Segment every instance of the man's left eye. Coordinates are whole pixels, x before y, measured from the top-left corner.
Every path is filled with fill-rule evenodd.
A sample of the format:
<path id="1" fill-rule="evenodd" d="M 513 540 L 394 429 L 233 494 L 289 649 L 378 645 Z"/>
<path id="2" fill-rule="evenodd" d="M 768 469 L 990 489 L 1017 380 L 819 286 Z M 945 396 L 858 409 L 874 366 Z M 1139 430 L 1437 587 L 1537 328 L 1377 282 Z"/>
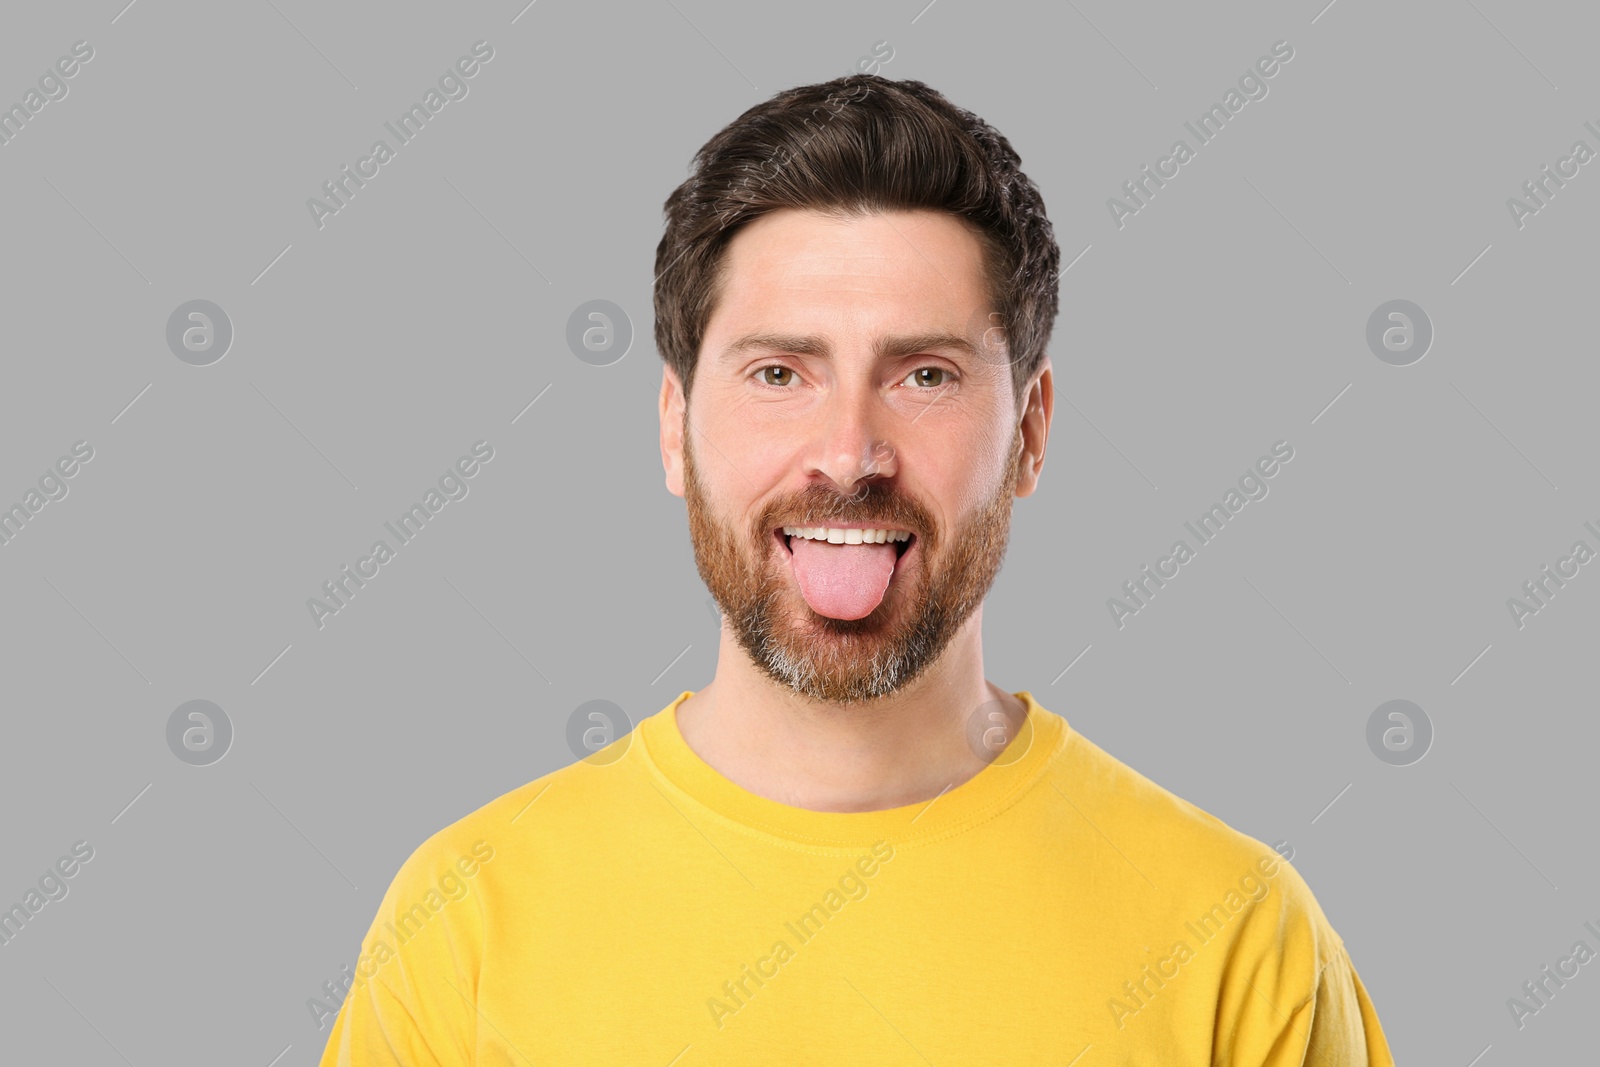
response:
<path id="1" fill-rule="evenodd" d="M 942 376 L 940 381 L 931 383 L 931 387 L 937 387 L 948 383 L 952 376 L 950 372 L 941 367 L 930 366 L 917 369 L 909 374 L 908 379 L 927 372 L 929 372 Z M 918 385 L 924 385 L 930 384 L 919 378 Z"/>

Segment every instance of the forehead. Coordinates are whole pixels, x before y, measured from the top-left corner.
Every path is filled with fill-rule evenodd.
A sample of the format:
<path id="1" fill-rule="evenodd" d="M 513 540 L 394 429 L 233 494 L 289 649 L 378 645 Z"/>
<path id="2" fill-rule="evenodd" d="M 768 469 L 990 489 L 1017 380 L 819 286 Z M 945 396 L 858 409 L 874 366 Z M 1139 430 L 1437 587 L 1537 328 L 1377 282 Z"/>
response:
<path id="1" fill-rule="evenodd" d="M 973 226 L 947 212 L 899 211 L 841 219 L 799 209 L 781 209 L 744 226 L 730 241 L 724 260 L 719 299 L 707 332 L 714 333 L 741 328 L 777 316 L 825 313 L 879 326 L 928 326 L 930 317 L 955 330 L 989 303 L 982 244 Z"/>

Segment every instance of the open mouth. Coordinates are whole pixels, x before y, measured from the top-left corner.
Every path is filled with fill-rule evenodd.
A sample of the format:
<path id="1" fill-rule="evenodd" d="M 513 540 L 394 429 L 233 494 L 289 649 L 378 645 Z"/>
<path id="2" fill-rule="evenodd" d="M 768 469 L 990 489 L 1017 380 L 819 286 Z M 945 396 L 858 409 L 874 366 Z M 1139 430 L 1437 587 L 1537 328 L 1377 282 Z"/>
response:
<path id="1" fill-rule="evenodd" d="M 921 568 L 921 552 L 916 548 L 919 540 L 914 532 L 892 528 L 824 527 L 795 524 L 773 529 L 773 537 L 786 557 L 782 561 L 786 584 L 793 583 L 813 614 L 840 620 L 887 619 L 889 612 L 903 609 L 887 606 L 902 602 L 907 594 L 890 592 L 896 586 L 912 580 L 908 574 Z M 836 537 L 853 538 L 818 543 L 816 535 L 825 531 Z M 892 546 L 892 553 L 882 550 Z"/>
<path id="2" fill-rule="evenodd" d="M 913 545 L 917 542 L 918 538 L 915 532 L 911 532 L 906 541 L 892 542 L 895 548 L 897 560 L 903 558 Z M 786 551 L 792 555 L 791 543 L 794 535 L 785 534 L 782 527 L 774 528 L 773 534 Z"/>

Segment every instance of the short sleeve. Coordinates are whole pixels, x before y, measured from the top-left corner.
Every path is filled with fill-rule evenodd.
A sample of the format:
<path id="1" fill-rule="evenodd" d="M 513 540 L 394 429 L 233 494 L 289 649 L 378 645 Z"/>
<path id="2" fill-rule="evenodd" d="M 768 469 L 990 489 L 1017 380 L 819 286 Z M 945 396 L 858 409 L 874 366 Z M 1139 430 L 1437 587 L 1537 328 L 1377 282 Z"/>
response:
<path id="1" fill-rule="evenodd" d="M 1269 891 L 1243 925 L 1225 966 L 1213 1045 L 1215 1067 L 1394 1067 L 1375 1009 L 1343 943 L 1304 879 L 1294 867 L 1261 845 L 1263 859 L 1273 864 Z"/>
<path id="2" fill-rule="evenodd" d="M 1319 974 L 1314 991 L 1292 1011 L 1279 1013 L 1281 1025 L 1267 1057 L 1262 1062 L 1262 1067 L 1395 1067 L 1375 1009 L 1342 943 L 1336 948 Z"/>
<path id="3" fill-rule="evenodd" d="M 336 1018 L 318 1067 L 444 1067 L 404 1004 L 380 981 L 371 981 L 359 990 L 353 988 Z"/>
<path id="4" fill-rule="evenodd" d="M 461 876 L 472 856 L 465 847 L 436 836 L 417 849 L 401 867 L 388 888 L 364 938 L 353 971 L 355 978 L 334 1021 L 319 1067 L 447 1067 L 474 1062 L 477 1028 L 477 979 L 481 969 L 483 918 L 468 879 Z"/>

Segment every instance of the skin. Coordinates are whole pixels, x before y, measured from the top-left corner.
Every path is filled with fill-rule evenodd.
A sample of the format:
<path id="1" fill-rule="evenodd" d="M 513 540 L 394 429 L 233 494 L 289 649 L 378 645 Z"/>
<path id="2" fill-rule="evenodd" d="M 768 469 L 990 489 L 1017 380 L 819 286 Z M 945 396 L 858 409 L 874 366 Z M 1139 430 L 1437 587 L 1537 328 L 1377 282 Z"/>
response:
<path id="1" fill-rule="evenodd" d="M 982 601 L 998 572 L 1009 534 L 1012 499 L 1036 490 L 1055 396 L 1046 358 L 1016 401 L 1004 341 L 982 275 L 982 247 L 970 226 L 953 215 L 929 211 L 893 212 L 843 220 L 786 208 L 741 228 L 727 247 L 725 283 L 702 344 L 688 401 L 675 372 L 665 367 L 659 405 L 662 456 L 668 490 L 686 500 L 697 567 L 724 613 L 715 677 L 677 709 L 678 728 L 692 751 L 731 782 L 768 799 L 813 811 L 872 811 L 926 802 L 970 779 L 997 757 L 970 740 L 1002 714 L 1012 737 L 1026 715 L 1021 701 L 984 678 L 981 638 Z M 776 526 L 848 524 L 913 530 L 917 544 L 898 564 L 883 603 L 860 620 L 834 619 L 813 611 L 801 595 L 783 546 L 771 536 Z M 930 346 L 879 357 L 879 340 L 937 331 L 966 338 L 976 351 Z M 791 345 L 730 352 L 733 341 L 758 333 L 817 338 L 832 358 Z"/>

